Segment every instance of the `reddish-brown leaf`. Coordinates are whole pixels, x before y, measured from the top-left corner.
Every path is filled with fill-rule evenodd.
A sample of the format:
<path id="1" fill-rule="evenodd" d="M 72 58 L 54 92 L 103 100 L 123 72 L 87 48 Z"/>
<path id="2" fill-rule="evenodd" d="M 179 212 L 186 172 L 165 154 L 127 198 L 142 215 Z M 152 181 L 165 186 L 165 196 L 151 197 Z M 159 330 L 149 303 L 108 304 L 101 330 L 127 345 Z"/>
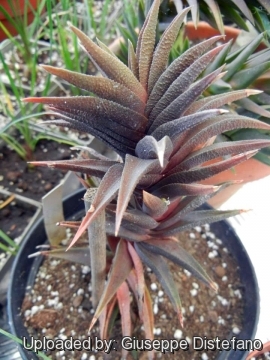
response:
<path id="1" fill-rule="evenodd" d="M 147 95 L 145 90 L 140 83 L 136 78 L 128 67 L 117 58 L 111 55 L 107 52 L 102 49 L 97 45 L 81 31 L 77 28 L 71 25 L 71 29 L 78 37 L 94 63 L 98 66 L 102 73 L 104 73 L 111 79 L 125 86 L 133 92 L 144 102 L 146 101 Z"/>

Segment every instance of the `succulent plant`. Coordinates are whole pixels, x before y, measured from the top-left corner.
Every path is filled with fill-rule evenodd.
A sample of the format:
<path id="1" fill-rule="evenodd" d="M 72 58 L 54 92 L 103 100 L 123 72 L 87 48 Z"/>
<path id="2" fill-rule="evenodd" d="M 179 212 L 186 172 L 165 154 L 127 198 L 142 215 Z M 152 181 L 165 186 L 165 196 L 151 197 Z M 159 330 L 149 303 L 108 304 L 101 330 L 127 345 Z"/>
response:
<path id="1" fill-rule="evenodd" d="M 240 28 L 247 31 L 249 30 L 245 20 L 247 20 L 260 32 L 269 31 L 270 5 L 268 1 L 262 0 L 229 0 L 225 3 L 221 0 L 203 0 L 205 1 L 191 0 L 184 1 L 182 0 L 164 0 L 162 6 L 163 10 L 161 13 L 168 15 L 175 13 L 177 11 L 181 11 L 186 4 L 192 6 L 191 13 L 193 22 L 197 24 L 199 20 L 205 20 L 222 33 L 224 33 L 224 24 L 233 22 Z M 154 2 L 152 0 L 148 2 Z"/>
<path id="2" fill-rule="evenodd" d="M 209 198 L 230 184 L 202 185 L 200 181 L 232 167 L 254 155 L 258 149 L 270 146 L 270 141 L 263 138 L 213 144 L 216 136 L 223 132 L 240 128 L 252 128 L 270 130 L 270 126 L 263 122 L 221 109 L 227 103 L 243 99 L 258 92 L 254 90 L 238 90 L 203 98 L 202 93 L 225 74 L 222 66 L 205 75 L 204 71 L 224 49 L 227 45 L 214 46 L 223 36 L 218 36 L 197 44 L 185 52 L 171 64 L 167 66 L 170 49 L 176 38 L 182 22 L 189 9 L 186 9 L 177 16 L 164 33 L 155 47 L 155 36 L 160 0 L 155 0 L 139 35 L 136 53 L 130 43 L 128 68 L 101 42 L 95 43 L 75 27 L 71 27 L 93 62 L 105 77 L 84 75 L 44 65 L 45 70 L 95 95 L 72 97 L 29 98 L 25 101 L 48 104 L 50 109 L 62 119 L 49 122 L 92 134 L 103 141 L 120 156 L 114 161 L 89 149 L 90 159 L 83 158 L 61 161 L 37 162 L 33 164 L 75 171 L 86 176 L 83 182 L 87 187 L 87 176 L 93 176 L 102 179 L 96 189 L 88 188 L 85 199 L 88 204 L 86 215 L 80 223 L 65 223 L 79 228 L 68 248 L 75 253 L 73 246 L 84 232 L 88 229 L 92 260 L 99 259 L 92 265 L 92 277 L 103 271 L 101 278 L 102 286 L 98 288 L 100 297 L 91 327 L 101 315 L 101 335 L 106 336 L 108 321 L 113 305 L 118 300 L 123 322 L 123 332 L 130 335 L 129 288 L 133 291 L 147 338 L 153 339 L 153 318 L 149 293 L 144 283 L 143 264 L 151 268 L 166 291 L 181 322 L 182 318 L 180 298 L 167 264 L 168 259 L 186 269 L 216 291 L 216 285 L 194 258 L 181 247 L 176 237 L 179 232 L 207 222 L 214 222 L 237 214 L 242 210 L 222 211 L 197 209 Z M 111 268 L 105 287 L 106 263 L 106 243 L 114 254 Z M 226 157 L 211 166 L 206 162 L 220 157 Z M 107 234 L 107 241 L 100 233 Z"/>
<path id="3" fill-rule="evenodd" d="M 265 32 L 258 35 L 248 33 L 247 38 L 249 40 L 246 45 L 238 45 L 238 40 L 229 42 L 210 65 L 205 70 L 204 75 L 208 74 L 224 64 L 225 66 L 224 71 L 228 72 L 221 79 L 204 91 L 203 95 L 206 96 L 216 95 L 227 91 L 240 90 L 248 88 L 261 90 L 265 92 L 251 96 L 249 99 L 245 98 L 228 105 L 232 111 L 260 119 L 269 123 L 270 113 L 268 110 L 270 101 L 269 72 L 270 67 L 269 56 L 270 50 L 266 47 L 265 42 L 267 39 Z M 131 16 L 136 13 L 135 4 L 125 4 L 129 16 L 124 16 L 124 25 L 119 23 L 117 25 L 124 41 L 119 42 L 120 49 L 117 55 L 123 62 L 127 63 L 128 53 L 128 40 L 129 38 L 134 47 L 138 39 L 138 35 L 134 28 L 138 28 L 139 24 L 138 20 L 139 16 Z M 260 132 L 256 129 L 239 129 L 223 133 L 221 137 L 229 141 L 250 139 L 262 136 L 264 134 L 265 139 L 270 139 L 269 131 L 265 130 Z M 184 25 L 171 49 L 169 59 L 169 64 L 192 46 L 192 42 L 185 33 L 185 27 Z M 270 151 L 268 147 L 260 150 L 254 157 L 264 163 L 270 165 Z M 194 14 L 207 5 L 200 2 L 195 10 L 193 6 L 193 19 L 195 23 Z M 162 34 L 162 29 L 158 25 L 156 35 L 158 40 Z M 142 1 L 139 5 L 138 14 L 142 14 L 144 9 Z M 163 0 L 162 7 L 169 7 Z M 168 12 L 164 9 L 159 12 Z M 219 136 L 215 141 L 219 141 Z M 260 5 L 253 4 L 255 7 Z M 243 1 L 243 6 L 246 6 Z"/>

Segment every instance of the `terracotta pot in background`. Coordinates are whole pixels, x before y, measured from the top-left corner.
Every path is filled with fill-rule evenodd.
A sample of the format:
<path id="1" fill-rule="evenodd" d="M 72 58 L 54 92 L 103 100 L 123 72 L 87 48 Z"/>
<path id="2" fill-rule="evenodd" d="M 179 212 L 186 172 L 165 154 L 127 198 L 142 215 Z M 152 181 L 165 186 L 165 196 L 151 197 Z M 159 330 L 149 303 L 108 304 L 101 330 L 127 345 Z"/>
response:
<path id="1" fill-rule="evenodd" d="M 253 158 L 251 158 L 246 161 L 236 166 L 232 169 L 227 170 L 220 173 L 210 178 L 203 181 L 202 183 L 207 184 L 216 184 L 232 180 L 241 181 L 243 183 L 232 185 L 225 189 L 212 198 L 209 202 L 213 207 L 218 207 L 226 201 L 238 191 L 244 184 L 249 182 L 258 180 L 270 175 L 270 166 L 267 165 Z M 216 160 L 208 163 L 213 163 L 218 160 Z"/>
<path id="2" fill-rule="evenodd" d="M 220 32 L 216 29 L 212 27 L 206 22 L 202 21 L 198 22 L 197 27 L 195 27 L 195 25 L 192 21 L 188 21 L 185 26 L 185 33 L 189 40 L 200 40 L 207 39 L 214 36 L 220 35 Z M 234 40 L 244 31 L 238 28 L 236 28 L 229 26 L 224 26 L 224 29 L 225 41 Z M 266 45 L 262 42 L 258 47 L 256 51 L 258 51 L 262 50 L 266 48 Z"/>
<path id="3" fill-rule="evenodd" d="M 1 0 L 0 4 L 9 14 L 14 20 L 19 16 L 23 18 L 25 15 L 25 11 L 27 12 L 26 16 L 27 18 L 27 22 L 28 26 L 34 19 L 34 16 L 33 9 L 36 10 L 37 9 L 40 2 L 40 0 L 27 0 L 27 6 L 25 0 Z M 0 21 L 3 26 L 8 30 L 10 34 L 14 36 L 17 35 L 17 31 L 15 27 L 11 24 L 2 12 L 0 12 Z M 1 41 L 7 38 L 7 36 L 4 31 L 0 27 L 0 41 Z M 15 12 L 13 10 L 14 8 Z"/>

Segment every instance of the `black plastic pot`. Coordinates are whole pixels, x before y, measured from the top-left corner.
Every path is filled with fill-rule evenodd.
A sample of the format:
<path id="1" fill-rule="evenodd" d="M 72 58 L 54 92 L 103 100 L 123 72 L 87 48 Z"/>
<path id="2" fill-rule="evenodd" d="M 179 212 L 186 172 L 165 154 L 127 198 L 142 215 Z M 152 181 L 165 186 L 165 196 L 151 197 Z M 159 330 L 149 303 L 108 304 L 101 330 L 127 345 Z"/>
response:
<path id="1" fill-rule="evenodd" d="M 8 295 L 8 315 L 12 333 L 21 339 L 24 335 L 30 341 L 28 333 L 23 323 L 20 312 L 23 299 L 25 295 L 27 285 L 36 274 L 39 266 L 41 262 L 41 258 L 28 258 L 28 255 L 35 252 L 37 246 L 46 242 L 46 235 L 42 219 L 40 219 L 32 229 L 24 240 L 14 263 Z M 250 260 L 240 240 L 230 225 L 225 220 L 211 225 L 211 230 L 217 237 L 221 239 L 239 265 L 239 269 L 242 286 L 242 291 L 244 304 L 243 325 L 243 330 L 237 335 L 237 339 L 253 339 L 255 335 L 259 314 L 259 294 L 256 276 Z M 84 202 L 82 201 L 84 190 L 80 190 L 64 200 L 64 210 L 65 218 L 68 219 L 83 214 L 84 210 Z M 241 360 L 245 358 L 247 352 L 236 350 L 238 351 L 222 351 L 217 358 L 217 360 Z M 23 359 L 28 359 L 39 360 L 35 354 L 20 347 L 20 352 Z M 231 333 L 227 337 L 229 340 L 235 334 Z"/>

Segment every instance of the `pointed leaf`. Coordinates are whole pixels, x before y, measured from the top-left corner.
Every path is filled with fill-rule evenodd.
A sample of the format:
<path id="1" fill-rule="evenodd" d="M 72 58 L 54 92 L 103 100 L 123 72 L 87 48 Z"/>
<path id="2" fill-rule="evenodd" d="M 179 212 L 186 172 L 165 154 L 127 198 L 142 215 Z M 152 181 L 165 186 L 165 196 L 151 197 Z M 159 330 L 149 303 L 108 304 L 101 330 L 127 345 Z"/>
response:
<path id="1" fill-rule="evenodd" d="M 117 299 L 116 294 L 111 301 L 109 303 L 104 309 L 99 318 L 100 334 L 100 339 L 105 339 L 109 338 L 109 334 L 110 328 L 109 328 L 112 324 L 113 323 L 114 325 L 114 320 L 115 314 L 118 315 L 118 311 L 115 308 L 117 301 Z"/>
<path id="2" fill-rule="evenodd" d="M 213 45 L 214 43 L 222 38 L 222 36 L 217 36 L 202 42 L 192 47 L 174 61 L 165 71 L 160 77 L 154 87 L 147 102 L 145 113 L 148 117 L 156 104 L 176 78 L 197 59 Z M 149 127 L 151 124 L 149 122 Z"/>
<path id="3" fill-rule="evenodd" d="M 144 160 L 130 155 L 126 155 L 125 164 L 122 175 L 119 193 L 117 201 L 116 222 L 116 226 L 115 233 L 118 233 L 122 218 L 134 189 L 142 177 L 148 172 L 153 169 L 157 167 L 158 163 L 158 160 Z"/>
<path id="4" fill-rule="evenodd" d="M 134 271 L 136 284 L 136 288 L 132 290 L 134 290 L 136 295 L 135 295 L 137 299 L 139 310 L 140 318 L 143 319 L 143 303 L 144 299 L 145 287 L 144 270 L 143 265 L 137 253 L 132 245 L 128 241 L 128 250 L 133 262 L 134 267 Z"/>
<path id="5" fill-rule="evenodd" d="M 166 68 L 168 61 L 169 55 L 172 47 L 177 37 L 180 28 L 187 13 L 189 12 L 190 8 L 185 8 L 181 13 L 177 15 L 164 32 L 154 52 L 151 66 L 150 71 L 148 83 L 148 93 L 150 94 L 155 84 L 159 78 Z"/>
<path id="6" fill-rule="evenodd" d="M 108 170 L 111 166 L 117 164 L 118 162 L 110 160 L 80 159 L 72 159 L 70 160 L 48 161 L 35 161 L 31 162 L 32 165 L 37 166 L 47 166 L 51 168 L 54 168 L 63 170 L 67 170 L 77 172 L 81 172 L 93 176 L 102 177 Z"/>
<path id="7" fill-rule="evenodd" d="M 207 161 L 221 157 L 232 155 L 240 154 L 244 152 L 259 149 L 270 146 L 270 140 L 246 140 L 242 141 L 236 141 L 232 142 L 216 143 L 212 145 L 191 153 L 181 164 L 173 169 L 173 173 L 184 170 L 188 170 L 193 168 Z"/>
<path id="8" fill-rule="evenodd" d="M 117 291 L 117 294 L 118 304 L 121 316 L 122 334 L 123 337 L 127 336 L 131 336 L 131 319 L 130 312 L 131 314 L 131 309 L 129 289 L 125 281 L 120 286 Z M 125 359 L 127 354 L 128 354 L 128 350 L 123 349 L 122 352 L 122 359 Z"/>
<path id="9" fill-rule="evenodd" d="M 168 266 L 166 262 L 163 257 L 159 255 L 155 255 L 145 248 L 142 243 L 135 243 L 134 245 L 137 252 L 142 261 L 154 272 L 163 288 L 170 299 L 175 310 L 178 315 L 181 325 L 183 326 L 182 308 L 178 290 L 176 286 Z"/>
<path id="10" fill-rule="evenodd" d="M 106 205 L 110 203 L 117 195 L 120 185 L 120 181 L 123 168 L 123 164 L 116 164 L 111 167 L 107 172 L 103 178 L 100 183 L 91 207 L 82 221 L 81 225 L 76 234 L 74 238 L 68 248 L 72 247 L 74 244 L 81 236 L 95 218 L 105 209 Z"/>
<path id="11" fill-rule="evenodd" d="M 147 215 L 143 212 L 137 209 L 132 209 L 130 210 L 126 210 L 123 216 L 123 218 L 133 224 L 138 225 L 142 228 L 145 229 L 151 229 L 155 228 L 158 224 L 152 217 Z"/>
<path id="12" fill-rule="evenodd" d="M 187 0 L 187 2 L 191 8 L 191 10 L 192 20 L 195 26 L 195 29 L 197 29 L 198 22 L 199 18 L 199 10 L 198 1 L 196 0 Z"/>
<path id="13" fill-rule="evenodd" d="M 143 211 L 147 214 L 148 214 L 155 219 L 157 219 L 161 217 L 168 209 L 168 204 L 167 206 L 166 198 L 162 198 L 155 196 L 152 194 L 145 191 L 143 191 Z"/>
<path id="14" fill-rule="evenodd" d="M 102 49 L 97 45 L 81 31 L 73 26 L 71 26 L 71 30 L 77 35 L 81 42 L 84 47 L 88 53 L 91 59 L 98 67 L 103 73 L 111 79 L 125 86 L 133 92 L 144 102 L 146 101 L 147 94 L 142 86 L 130 70 L 117 58 L 111 55 Z"/>
<path id="15" fill-rule="evenodd" d="M 202 122 L 208 119 L 222 114 L 227 111 L 220 109 L 211 109 L 209 110 L 202 111 L 186 116 L 184 116 L 161 125 L 156 129 L 155 129 L 151 135 L 152 136 L 159 140 L 166 134 L 172 140 L 174 147 L 174 151 L 175 153 L 177 143 L 176 139 L 185 131 Z"/>
<path id="16" fill-rule="evenodd" d="M 197 112 L 198 110 L 203 111 L 201 110 L 215 109 L 220 107 L 224 105 L 252 95 L 260 94 L 260 91 L 256 90 L 246 89 L 244 90 L 239 90 L 228 92 L 228 93 L 211 96 L 208 96 L 195 102 L 185 113 L 186 116 L 193 113 Z"/>
<path id="17" fill-rule="evenodd" d="M 82 74 L 74 72 L 68 70 L 60 69 L 46 65 L 41 66 L 51 74 L 55 75 L 80 88 L 93 93 L 100 97 L 117 103 L 125 107 L 127 107 L 137 112 L 142 113 L 145 106 L 143 102 L 131 91 L 127 87 L 107 78 Z"/>
<path id="18" fill-rule="evenodd" d="M 198 59 L 184 71 L 179 76 L 171 85 L 162 97 L 155 106 L 151 113 L 149 119 L 152 123 L 160 113 L 165 109 L 178 97 L 182 94 L 188 89 L 207 66 L 224 47 L 225 45 L 223 44 L 211 50 L 202 56 Z"/>
<path id="19" fill-rule="evenodd" d="M 200 206 L 205 203 L 215 195 L 223 190 L 229 186 L 233 184 L 240 183 L 237 181 L 230 181 L 232 182 L 227 182 L 222 184 L 219 186 L 213 186 L 213 190 L 201 195 L 191 196 L 187 196 L 184 198 L 182 200 L 175 209 L 170 215 L 168 219 L 165 220 L 161 223 L 160 224 L 158 228 L 160 230 L 164 228 L 166 228 L 176 223 L 181 219 L 183 215 L 192 211 Z"/>
<path id="20" fill-rule="evenodd" d="M 242 128 L 250 128 L 270 130 L 270 126 L 267 124 L 257 120 L 250 118 L 238 115 L 239 116 L 231 115 L 222 115 L 213 120 L 208 120 L 202 124 L 195 127 L 195 128 L 188 131 L 188 134 L 184 140 L 184 143 L 178 152 L 171 158 L 170 162 L 170 166 L 173 167 L 177 165 L 189 154 L 198 147 L 199 144 L 203 144 L 210 138 L 219 134 L 232 130 Z"/>
<path id="21" fill-rule="evenodd" d="M 220 68 L 208 75 L 192 85 L 189 89 L 179 96 L 166 108 L 159 114 L 153 122 L 151 128 L 150 126 L 149 132 L 153 131 L 159 126 L 165 123 L 170 119 L 172 120 L 180 117 L 185 111 L 196 99 L 211 83 L 215 81 L 217 77 L 221 72 L 223 68 Z"/>
<path id="22" fill-rule="evenodd" d="M 158 183 L 159 186 L 166 185 L 173 183 L 178 183 L 189 184 L 193 182 L 198 182 L 205 179 L 213 176 L 221 172 L 229 169 L 246 160 L 255 155 L 258 151 L 250 151 L 216 163 L 214 164 L 189 170 L 185 171 L 178 172 L 171 175 L 169 175 Z"/>
<path id="23" fill-rule="evenodd" d="M 233 41 L 231 40 L 228 42 L 227 42 L 223 48 L 215 58 L 210 64 L 204 72 L 204 75 L 210 74 L 212 72 L 223 65 L 226 61 L 226 57 L 229 52 L 231 49 Z"/>
<path id="24" fill-rule="evenodd" d="M 183 215 L 181 220 L 177 223 L 172 226 L 165 229 L 161 230 L 161 234 L 164 236 L 169 236 L 174 235 L 182 231 L 190 230 L 196 226 L 200 226 L 206 223 L 211 223 L 223 220 L 233 216 L 235 216 L 244 211 L 241 210 L 227 210 L 223 211 L 213 210 L 197 210 L 184 215 Z M 156 229 L 156 235 L 158 235 L 158 231 Z"/>
<path id="25" fill-rule="evenodd" d="M 113 51 L 105 44 L 102 42 L 97 38 L 96 39 L 97 43 L 101 49 L 102 49 L 112 56 L 117 58 L 117 57 Z"/>
<path id="26" fill-rule="evenodd" d="M 46 104 L 51 106 L 53 109 L 65 111 L 75 115 L 80 113 L 81 114 L 85 113 L 87 118 L 85 122 L 97 126 L 104 123 L 104 117 L 107 121 L 108 125 L 112 125 L 112 121 L 113 121 L 129 129 L 137 131 L 143 131 L 147 123 L 147 119 L 142 115 L 134 111 L 120 105 L 112 101 L 90 96 L 81 96 L 77 97 L 52 97 L 28 98 L 23 101 Z"/>
<path id="27" fill-rule="evenodd" d="M 168 200 L 167 201 L 167 203 L 177 197 L 188 196 L 203 195 L 207 194 L 212 193 L 218 190 L 217 186 L 210 185 L 194 184 L 184 184 L 172 183 L 172 184 L 159 187 L 153 191 L 152 191 L 151 195 L 153 196 L 153 194 L 160 197 L 160 198 Z"/>
<path id="28" fill-rule="evenodd" d="M 241 68 L 250 55 L 251 55 L 261 42 L 263 38 L 264 34 L 260 34 L 244 48 L 241 52 L 233 61 L 228 64 L 226 68 L 227 72 L 223 79 L 225 81 L 229 81 L 233 75 L 237 73 Z"/>
<path id="29" fill-rule="evenodd" d="M 90 331 L 93 326 L 97 320 L 103 310 L 116 293 L 118 289 L 127 278 L 129 274 L 133 267 L 132 261 L 128 252 L 127 245 L 125 241 L 121 239 L 117 247 L 112 266 L 108 279 L 108 280 L 101 298 L 93 318 L 90 325 Z"/>
<path id="30" fill-rule="evenodd" d="M 156 30 L 158 14 L 160 4 L 160 0 L 154 0 L 153 4 L 150 10 L 144 26 L 141 31 L 139 52 L 137 54 L 137 59 L 139 66 L 139 74 L 140 82 L 145 89 L 147 89 L 148 80 L 150 68 L 152 60 L 154 47 L 155 46 Z"/>
<path id="31" fill-rule="evenodd" d="M 234 89 L 241 89 L 249 86 L 270 68 L 270 61 L 269 61 L 262 64 L 255 66 L 251 69 L 247 69 L 239 71 L 231 77 L 230 82 L 230 83 Z"/>
<path id="32" fill-rule="evenodd" d="M 80 264 L 88 266 L 90 266 L 90 256 L 89 247 L 87 246 L 85 247 L 75 247 L 71 249 L 70 249 L 67 253 L 65 249 L 54 249 L 47 251 L 43 251 L 39 252 L 40 255 L 44 255 L 49 257 L 53 257 L 66 260 Z"/>
<path id="33" fill-rule="evenodd" d="M 133 46 L 130 40 L 128 38 L 128 65 L 130 69 L 136 78 L 139 79 L 139 70 L 137 61 Z"/>
<path id="34" fill-rule="evenodd" d="M 143 318 L 141 319 L 143 323 L 145 335 L 146 340 L 147 339 L 154 340 L 154 336 L 153 332 L 154 328 L 154 317 L 152 307 L 152 301 L 150 293 L 147 287 L 145 286 L 144 300 L 143 305 Z M 149 352 L 149 360 L 154 360 L 155 356 L 154 350 L 150 351 Z"/>
<path id="35" fill-rule="evenodd" d="M 213 0 L 203 0 L 206 2 L 214 17 L 219 31 L 220 31 L 221 34 L 224 34 L 224 27 L 222 18 L 220 10 L 217 2 Z"/>
<path id="36" fill-rule="evenodd" d="M 130 154 L 134 154 L 136 141 L 133 140 L 136 138 L 141 138 L 142 136 L 137 131 L 133 131 L 128 129 L 123 126 L 112 121 L 106 121 L 98 123 L 98 127 L 95 127 L 95 124 L 89 124 L 89 115 L 87 112 L 76 114 L 72 114 L 63 110 L 57 109 L 57 114 L 67 119 L 68 123 L 62 122 L 52 121 L 48 121 L 47 123 L 59 125 L 63 125 L 69 128 L 79 131 L 88 133 L 96 137 L 102 141 L 108 146 L 112 148 L 122 157 L 124 157 L 126 153 Z M 125 134 L 130 137 L 129 139 L 118 133 L 126 133 Z M 86 121 L 87 123 L 83 122 Z"/>
<path id="37" fill-rule="evenodd" d="M 173 146 L 171 141 L 169 137 L 168 136 L 164 136 L 163 138 L 158 141 L 153 137 L 151 136 L 145 136 L 144 138 L 139 141 L 136 147 L 135 152 L 138 157 L 142 159 L 158 159 L 160 164 L 160 167 L 163 168 L 165 160 L 169 161 L 168 160 L 173 150 Z"/>
<path id="38" fill-rule="evenodd" d="M 232 1 L 240 10 L 250 22 L 254 25 L 254 19 L 252 14 L 245 1 L 243 0 L 232 0 Z"/>
<path id="39" fill-rule="evenodd" d="M 158 239 L 156 240 L 149 240 L 143 243 L 143 247 L 147 249 L 152 253 L 158 254 L 163 256 L 185 269 L 189 271 L 189 272 L 217 292 L 217 286 L 214 282 L 208 275 L 201 265 L 195 260 L 193 256 L 186 251 L 179 243 L 177 240 L 171 239 Z"/>

